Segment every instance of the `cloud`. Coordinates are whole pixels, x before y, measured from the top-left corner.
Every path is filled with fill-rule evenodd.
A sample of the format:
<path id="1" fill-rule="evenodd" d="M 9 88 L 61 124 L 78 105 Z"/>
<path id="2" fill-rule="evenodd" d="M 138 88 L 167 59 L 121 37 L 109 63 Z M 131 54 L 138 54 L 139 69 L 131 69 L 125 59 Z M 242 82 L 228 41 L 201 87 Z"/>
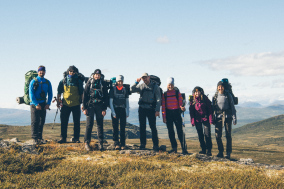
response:
<path id="1" fill-rule="evenodd" d="M 200 63 L 208 65 L 211 69 L 216 70 L 226 70 L 230 72 L 231 74 L 239 76 L 239 75 L 248 76 L 271 76 L 280 75 L 284 74 L 284 50 L 283 52 L 277 53 L 266 52 L 262 53 L 244 55 L 236 57 L 231 57 L 223 59 L 219 59 L 203 61 L 199 62 Z"/>
<path id="2" fill-rule="evenodd" d="M 167 36 L 160 36 L 162 37 L 158 37 L 156 40 L 156 42 L 160 43 L 165 44 L 169 43 L 170 41 Z"/>

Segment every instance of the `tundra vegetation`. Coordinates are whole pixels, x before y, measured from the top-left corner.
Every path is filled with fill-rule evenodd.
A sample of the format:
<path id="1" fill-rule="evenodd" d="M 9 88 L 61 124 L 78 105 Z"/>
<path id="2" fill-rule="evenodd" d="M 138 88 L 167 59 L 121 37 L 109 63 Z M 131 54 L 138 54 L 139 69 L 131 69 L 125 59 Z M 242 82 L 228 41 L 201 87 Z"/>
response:
<path id="1" fill-rule="evenodd" d="M 83 143 L 75 144 L 71 143 L 63 144 L 58 144 L 52 140 L 46 144 L 37 146 L 36 150 L 37 154 L 31 154 L 22 152 L 19 146 L 15 144 L 8 149 L 0 148 L 0 188 L 49 188 L 53 187 L 58 188 L 116 188 L 120 187 L 125 188 L 284 188 L 284 169 L 277 170 L 245 165 L 240 165 L 233 161 L 219 161 L 206 162 L 202 161 L 197 158 L 195 153 L 199 151 L 199 141 L 195 138 L 188 138 L 187 142 L 190 155 L 172 154 L 161 152 L 156 155 L 145 155 L 139 156 L 129 153 L 121 154 L 120 151 L 108 150 L 103 152 L 97 151 L 85 152 Z M 252 158 L 256 163 L 279 164 L 284 164 L 284 152 L 281 140 L 268 140 L 269 137 L 264 137 L 263 132 L 252 133 L 246 132 L 239 130 L 233 134 L 233 152 L 232 156 L 233 160 L 237 160 L 241 158 Z M 0 139 L 17 137 L 23 141 L 30 139 L 30 126 L 14 127 L 2 125 L 0 128 Z M 51 129 L 52 124 L 47 124 L 44 129 L 44 137 L 47 139 L 59 139 L 59 124 L 55 125 L 55 129 Z M 283 130 L 283 117 L 276 117 L 270 120 L 275 130 L 278 128 Z M 111 126 L 109 121 L 105 121 L 105 128 L 106 134 L 111 136 Z M 170 141 L 162 138 L 159 145 L 166 145 L 170 150 Z M 126 143 L 139 145 L 139 139 L 127 139 Z M 212 134 L 213 142 L 213 155 L 217 155 L 216 143 Z M 73 129 L 71 124 L 69 124 L 68 135 L 70 138 Z M 146 147 L 151 150 L 152 144 L 151 139 L 149 139 Z M 82 127 L 81 131 L 84 132 L 84 122 L 82 122 Z M 261 123 L 257 123 L 258 127 L 263 128 Z M 248 126 L 247 132 L 249 128 L 256 129 L 253 126 Z M 275 138 L 282 135 L 278 130 L 278 134 Z M 109 139 L 107 139 L 108 144 L 113 142 Z M 261 129 L 267 133 L 269 129 Z M 254 139 L 258 136 L 262 136 L 258 140 Z M 94 138 L 92 144 L 93 147 L 96 140 Z M 263 145 L 262 141 L 269 141 Z M 83 140 L 82 135 L 79 139 Z M 177 151 L 181 152 L 181 148 Z"/>

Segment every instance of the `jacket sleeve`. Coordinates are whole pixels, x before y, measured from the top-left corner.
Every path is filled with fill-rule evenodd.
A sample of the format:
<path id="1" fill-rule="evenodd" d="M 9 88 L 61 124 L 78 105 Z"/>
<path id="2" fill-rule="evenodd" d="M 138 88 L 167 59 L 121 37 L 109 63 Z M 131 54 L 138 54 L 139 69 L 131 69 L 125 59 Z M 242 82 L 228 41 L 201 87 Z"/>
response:
<path id="1" fill-rule="evenodd" d="M 159 111 L 158 112 L 160 111 L 161 101 L 161 91 L 159 86 L 157 85 L 156 84 L 156 89 L 155 93 L 156 99 L 156 106 L 155 111 Z"/>
<path id="2" fill-rule="evenodd" d="M 113 89 L 110 89 L 110 93 L 109 91 L 110 95 L 109 104 L 110 105 L 111 113 L 113 117 L 116 117 L 116 115 L 113 103 Z"/>
<path id="3" fill-rule="evenodd" d="M 179 91 L 178 95 L 179 99 L 179 107 L 177 108 L 180 108 L 180 106 L 183 106 L 183 99 L 181 93 Z"/>
<path id="4" fill-rule="evenodd" d="M 35 93 L 36 92 L 33 87 L 34 85 L 35 80 L 34 79 L 32 80 L 31 81 L 29 85 L 29 94 L 31 102 L 36 106 L 40 103 L 36 100 Z"/>
<path id="5" fill-rule="evenodd" d="M 90 82 L 87 82 L 87 83 L 83 92 L 83 110 L 87 109 L 88 107 L 89 98 L 90 90 Z"/>
<path id="6" fill-rule="evenodd" d="M 131 91 L 130 89 L 131 93 L 137 92 L 135 93 L 140 93 L 141 91 L 140 84 L 139 86 L 138 82 L 135 82 L 131 87 Z"/>
<path id="7" fill-rule="evenodd" d="M 213 116 L 212 105 L 210 104 L 212 104 L 210 100 L 208 99 L 210 98 L 206 98 L 206 102 L 207 110 L 209 112 L 207 112 L 209 119 L 209 123 L 212 124 L 213 124 Z"/>
<path id="8" fill-rule="evenodd" d="M 48 89 L 48 100 L 47 104 L 50 105 L 51 105 L 51 103 L 53 96 L 52 86 L 50 81 L 48 79 L 49 84 Z"/>
<path id="9" fill-rule="evenodd" d="M 107 104 L 109 103 L 108 100 L 109 100 L 108 97 L 108 90 L 105 82 L 103 82 L 103 105 L 104 103 L 103 108 L 104 112 L 107 108 Z"/>
<path id="10" fill-rule="evenodd" d="M 232 114 L 233 122 L 237 123 L 236 110 L 234 104 L 233 98 L 230 93 L 229 95 L 228 93 L 229 99 L 229 101 L 231 109 Z"/>
<path id="11" fill-rule="evenodd" d="M 162 114 L 163 118 L 166 118 L 166 113 L 165 100 L 164 94 L 162 94 Z"/>
<path id="12" fill-rule="evenodd" d="M 193 102 L 190 102 L 189 113 L 190 113 L 191 121 L 192 126 L 195 126 L 195 121 L 194 114 L 195 108 L 193 104 L 191 103 Z"/>

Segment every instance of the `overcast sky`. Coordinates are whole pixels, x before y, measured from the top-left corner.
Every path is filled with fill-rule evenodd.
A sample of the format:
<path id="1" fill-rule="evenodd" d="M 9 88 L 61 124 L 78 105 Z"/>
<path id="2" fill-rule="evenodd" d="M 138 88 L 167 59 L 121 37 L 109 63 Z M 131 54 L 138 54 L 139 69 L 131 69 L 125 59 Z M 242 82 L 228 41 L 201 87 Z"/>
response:
<path id="1" fill-rule="evenodd" d="M 0 0 L 0 39 L 1 89 L 0 108 L 12 108 L 29 109 L 27 105 L 17 105 L 15 99 L 24 94 L 24 74 L 30 70 L 36 70 L 39 65 L 45 65 L 47 70 L 46 77 L 52 82 L 54 97 L 57 92 L 57 86 L 62 77 L 62 73 L 71 65 L 76 65 L 85 76 L 89 76 L 95 69 L 100 68 L 107 79 L 121 74 L 125 76 L 125 83 L 132 84 L 144 71 L 158 76 L 162 79 L 162 88 L 166 89 L 166 81 L 169 76 L 174 77 L 176 85 L 183 92 L 189 95 L 195 86 L 201 86 L 210 97 L 215 93 L 217 81 L 227 77 L 232 84 L 235 95 L 239 97 L 240 104 L 249 101 L 258 102 L 264 105 L 280 100 L 284 100 L 284 39 L 283 35 L 284 31 L 284 1 L 275 0 L 203 1 L 169 1 L 165 0 L 147 1 L 126 0 L 122 1 L 95 1 L 82 1 L 62 0 L 58 1 L 20 0 L 7 1 Z M 132 95 L 130 99 L 133 106 L 137 104 L 138 95 Z"/>

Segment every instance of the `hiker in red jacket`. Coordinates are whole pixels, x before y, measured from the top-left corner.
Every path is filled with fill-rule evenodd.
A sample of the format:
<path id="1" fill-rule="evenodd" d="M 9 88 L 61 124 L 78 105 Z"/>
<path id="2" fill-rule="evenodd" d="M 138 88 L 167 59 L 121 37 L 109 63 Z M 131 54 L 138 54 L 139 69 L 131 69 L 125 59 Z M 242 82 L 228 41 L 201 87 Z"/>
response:
<path id="1" fill-rule="evenodd" d="M 193 92 L 193 99 L 190 103 L 190 112 L 191 122 L 192 126 L 195 126 L 198 134 L 200 145 L 202 149 L 203 150 L 198 153 L 201 154 L 206 154 L 209 156 L 212 156 L 211 150 L 212 148 L 211 129 L 210 124 L 213 124 L 213 117 L 212 113 L 211 102 L 205 94 L 204 96 L 204 92 L 202 88 L 197 86 L 193 89 L 192 94 Z M 203 125 L 204 127 L 204 134 L 203 131 Z M 205 136 L 205 141 L 204 139 Z M 207 149 L 207 153 L 206 152 Z"/>
<path id="2" fill-rule="evenodd" d="M 181 145 L 183 154 L 187 154 L 187 148 L 185 140 L 185 135 L 183 130 L 182 125 L 181 111 L 185 111 L 185 107 L 183 105 L 183 100 L 181 94 L 178 89 L 174 86 L 174 78 L 170 77 L 167 81 L 167 90 L 162 96 L 162 110 L 163 122 L 166 123 L 170 140 L 172 146 L 172 150 L 168 152 L 171 153 L 177 153 L 177 143 L 175 138 L 175 134 L 174 130 L 173 123 L 175 124 L 179 140 L 180 140 Z"/>

